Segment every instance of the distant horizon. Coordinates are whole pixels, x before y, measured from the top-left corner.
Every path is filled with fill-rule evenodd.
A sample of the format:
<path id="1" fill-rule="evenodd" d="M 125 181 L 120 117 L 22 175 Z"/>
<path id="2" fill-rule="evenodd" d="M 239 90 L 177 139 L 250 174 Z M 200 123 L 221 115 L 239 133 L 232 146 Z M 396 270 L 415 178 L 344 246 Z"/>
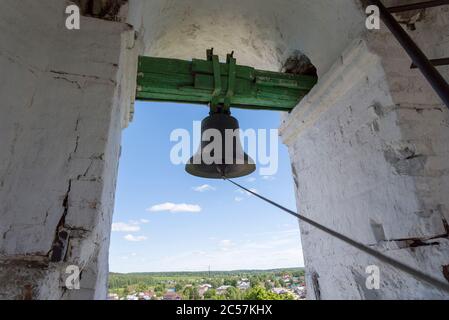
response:
<path id="1" fill-rule="evenodd" d="M 189 270 L 181 271 L 159 271 L 137 272 L 119 272 L 109 271 L 109 274 L 120 274 L 124 275 L 131 274 L 152 274 L 173 273 L 196 273 L 221 272 L 225 273 L 238 272 L 265 272 L 276 271 L 289 270 L 298 269 L 302 269 L 306 268 L 300 266 L 298 267 L 291 267 L 279 268 L 257 269 L 246 269 L 224 270 L 205 270 L 187 271 Z"/>

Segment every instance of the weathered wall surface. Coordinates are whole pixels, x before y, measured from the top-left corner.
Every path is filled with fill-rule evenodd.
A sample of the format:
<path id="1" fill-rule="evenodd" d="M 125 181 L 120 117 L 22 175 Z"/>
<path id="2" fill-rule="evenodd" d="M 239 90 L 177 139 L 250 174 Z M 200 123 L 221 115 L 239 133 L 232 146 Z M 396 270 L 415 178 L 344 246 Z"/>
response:
<path id="1" fill-rule="evenodd" d="M 204 58 L 206 49 L 213 47 L 223 59 L 233 50 L 239 64 L 248 65 L 263 69 L 278 71 L 284 62 L 296 49 L 311 57 L 314 65 L 318 67 L 318 73 L 323 74 L 331 66 L 340 53 L 359 32 L 364 21 L 364 16 L 360 10 L 358 0 L 276 0 L 213 0 L 178 1 L 168 0 L 130 0 L 130 16 L 129 21 L 141 34 L 145 42 L 145 52 L 149 55 L 185 59 Z"/>
<path id="2" fill-rule="evenodd" d="M 353 42 L 363 29 L 364 17 L 355 0 L 280 0 L 214 1 L 130 0 L 128 21 L 138 32 L 137 38 L 130 25 L 118 22 L 125 16 L 124 7 L 102 16 L 92 8 L 83 19 L 79 32 L 64 29 L 64 0 L 0 0 L 0 97 L 0 284 L 0 299 L 76 299 L 105 298 L 109 237 L 122 127 L 127 126 L 131 112 L 139 47 L 134 40 L 143 41 L 146 54 L 187 59 L 204 57 L 205 49 L 212 47 L 222 56 L 234 49 L 239 63 L 270 70 L 279 70 L 286 58 L 298 49 L 311 58 L 320 76 L 320 83 L 286 120 L 282 130 L 292 158 L 300 212 L 436 276 L 443 278 L 442 267 L 448 265 L 448 198 L 449 180 L 448 113 L 418 72 L 409 70 L 410 61 L 387 32 L 373 32 Z M 364 286 L 366 266 L 377 262 L 302 224 L 303 243 L 308 272 L 309 296 L 318 298 L 439 298 L 445 295 L 382 265 L 382 290 L 368 292 Z M 440 8 L 428 11 L 426 15 L 415 20 L 417 29 L 413 35 L 433 59 L 449 55 L 448 11 Z M 68 264 L 81 267 L 81 290 L 69 291 L 64 288 L 65 268 Z M 441 69 L 448 76 L 446 67 Z"/>
<path id="3" fill-rule="evenodd" d="M 0 94 L 2 98 L 0 113 L 0 299 L 14 299 L 105 298 L 106 291 L 109 238 L 117 168 L 120 149 L 121 130 L 128 122 L 132 97 L 137 55 L 134 45 L 134 33 L 128 25 L 91 18 L 82 18 L 80 30 L 69 31 L 65 27 L 65 1 L 1 0 L 0 21 Z M 64 289 L 65 269 L 69 265 L 77 265 L 81 270 L 81 290 L 69 291 Z"/>
<path id="4" fill-rule="evenodd" d="M 296 186 L 298 211 L 303 214 L 427 273 L 446 281 L 444 273 L 449 264 L 449 200 L 447 196 L 449 189 L 449 113 L 418 70 L 410 70 L 411 61 L 387 30 L 383 26 L 381 31 L 370 32 L 349 46 L 327 74 L 320 79 L 320 83 L 285 120 L 282 126 L 282 137 L 289 147 Z M 308 278 L 309 299 L 376 299 L 449 298 L 449 296 L 375 260 L 305 224 L 301 224 L 303 246 Z M 429 57 L 437 58 L 449 56 L 449 8 L 438 8 L 426 11 L 411 34 Z M 365 267 L 375 264 L 381 269 L 381 290 L 368 290 L 365 285 L 366 278 Z M 449 80 L 449 67 L 444 67 L 439 69 Z"/>
<path id="5" fill-rule="evenodd" d="M 0 298 L 101 298 L 105 296 L 107 273 L 107 256 L 121 129 L 126 126 L 132 113 L 131 101 L 137 64 L 134 32 L 129 24 L 119 23 L 126 15 L 127 6 L 115 7 L 127 1 L 111 0 L 79 0 L 84 14 L 79 31 L 68 31 L 64 27 L 66 1 L 1 0 L 0 25 L 0 94 L 2 98 L 0 124 L 0 281 Z M 313 1 L 286 1 L 276 4 L 272 1 L 152 1 L 130 0 L 128 21 L 138 32 L 136 39 L 144 41 L 146 54 L 188 59 L 204 56 L 206 48 L 214 47 L 221 56 L 235 49 L 239 63 L 277 71 L 287 56 L 299 49 L 315 57 L 315 63 L 323 73 L 349 40 L 355 25 L 360 24 L 360 15 L 352 0 L 346 0 L 347 5 L 340 7 L 330 0 Z M 82 291 L 68 291 L 64 290 L 64 268 L 72 263 L 82 269 Z M 324 28 L 307 28 L 308 32 L 298 33 L 297 29 L 306 28 L 312 17 L 321 15 L 332 22 Z"/>

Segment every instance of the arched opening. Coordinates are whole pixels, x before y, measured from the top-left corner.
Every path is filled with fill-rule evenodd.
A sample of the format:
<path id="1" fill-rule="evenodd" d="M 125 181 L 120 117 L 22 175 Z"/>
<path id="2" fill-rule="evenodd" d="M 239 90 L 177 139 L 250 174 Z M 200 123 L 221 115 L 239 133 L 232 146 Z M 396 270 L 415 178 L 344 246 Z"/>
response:
<path id="1" fill-rule="evenodd" d="M 395 17 L 410 27 L 403 31 L 384 9 L 382 16 L 390 21 L 379 29 L 367 30 L 364 1 L 292 0 L 197 0 L 193 1 L 141 0 L 18 1 L 5 0 L 0 15 L 0 68 L 6 76 L 1 79 L 0 94 L 3 98 L 0 120 L 0 142 L 4 147 L 0 155 L 0 299 L 105 299 L 107 289 L 109 244 L 122 130 L 128 125 L 135 95 L 136 66 L 139 55 L 189 60 L 204 57 L 204 49 L 213 47 L 221 57 L 234 50 L 240 64 L 274 72 L 302 70 L 300 51 L 312 59 L 321 81 L 292 112 L 282 116 L 281 136 L 288 147 L 299 213 L 334 229 L 364 245 L 394 257 L 420 273 L 422 282 L 409 273 L 381 264 L 381 290 L 368 293 L 365 280 L 366 270 L 376 270 L 371 256 L 323 234 L 319 229 L 301 223 L 308 281 L 314 288 L 309 297 L 326 299 L 413 298 L 446 298 L 448 293 L 428 285 L 438 283 L 441 288 L 447 288 L 447 227 L 449 202 L 444 187 L 448 185 L 447 110 L 421 74 L 410 65 L 413 59 L 445 101 L 447 70 L 441 63 L 446 60 L 447 10 L 441 1 L 423 2 L 417 12 Z M 113 233 L 133 244 L 149 241 L 151 234 L 138 234 L 152 223 L 117 215 L 115 229 L 129 230 L 125 233 Z M 153 217 L 183 219 L 190 217 L 160 211 L 198 211 L 194 203 L 173 202 L 163 199 L 143 205 Z M 206 183 L 186 185 L 180 197 L 191 193 L 197 197 L 221 194 L 219 186 L 212 190 Z M 431 60 L 411 54 L 415 42 Z M 241 122 L 243 128 L 257 118 L 252 110 L 247 122 L 243 110 Z M 417 8 L 416 4 L 389 8 L 395 12 Z M 174 106 L 163 120 L 169 123 L 176 120 Z M 387 6 L 406 4 L 407 0 L 383 0 Z M 222 237 L 223 246 L 237 248 L 231 239 Z M 405 51 L 395 38 L 406 40 Z M 219 217 L 233 216 L 232 208 Z M 432 73 L 431 63 L 443 71 Z M 195 217 L 206 216 L 206 206 Z M 428 281 L 426 274 L 439 278 Z M 80 16 L 74 2 L 82 7 Z"/>
<path id="2" fill-rule="evenodd" d="M 303 261 L 299 227 L 296 219 L 285 215 L 225 181 L 196 178 L 185 173 L 183 164 L 171 163 L 170 154 L 177 141 L 170 141 L 171 134 L 178 129 L 186 129 L 191 135 L 190 154 L 196 151 L 198 142 L 194 140 L 194 129 L 208 113 L 208 107 L 174 103 L 136 102 L 134 121 L 123 133 L 122 147 L 110 250 L 110 271 L 114 273 L 149 273 L 137 278 L 135 274 L 123 275 L 113 274 L 110 278 L 110 292 L 124 298 L 150 292 L 160 299 L 175 288 L 181 297 L 185 288 L 190 286 L 199 287 L 211 284 L 213 290 L 248 279 L 251 286 L 261 286 L 270 292 L 274 289 L 281 294 L 286 290 L 297 298 L 304 297 Z M 231 109 L 232 115 L 238 119 L 242 130 L 252 129 L 255 133 L 264 132 L 256 137 L 263 147 L 260 151 L 264 157 L 255 157 L 258 170 L 251 175 L 237 180 L 250 188 L 267 195 L 291 208 L 295 207 L 295 190 L 287 148 L 281 142 L 277 131 L 280 121 L 280 112 Z M 234 297 L 244 298 L 249 290 L 242 285 Z M 245 151 L 248 151 L 248 141 L 244 140 Z M 123 284 L 128 277 L 132 283 Z M 263 175 L 264 170 L 270 174 Z"/>
<path id="3" fill-rule="evenodd" d="M 119 177 L 117 200 L 117 210 L 114 220 L 116 229 L 139 230 L 134 233 L 113 232 L 111 265 L 112 271 L 204 271 L 210 267 L 214 270 L 262 269 L 303 267 L 298 224 L 296 220 L 282 215 L 231 186 L 203 181 L 186 176 L 182 167 L 170 166 L 161 171 L 170 173 L 163 178 L 162 187 L 176 191 L 189 200 L 188 193 L 199 202 L 184 200 L 172 200 L 166 195 L 153 203 L 141 205 L 140 213 L 144 205 L 150 211 L 143 214 L 154 216 L 159 223 L 165 224 L 167 218 L 175 226 L 185 226 L 205 215 L 205 221 L 199 221 L 190 228 L 178 230 L 173 242 L 179 241 L 179 236 L 189 239 L 173 251 L 180 252 L 179 259 L 169 258 L 170 264 L 162 263 L 168 259 L 153 257 L 153 265 L 148 262 L 137 266 L 132 264 L 142 253 L 130 252 L 116 255 L 114 251 L 124 240 L 139 246 L 152 238 L 138 232 L 152 228 L 152 223 L 138 223 L 129 227 L 130 222 L 153 219 L 139 218 L 129 219 L 120 212 L 129 210 L 122 205 L 121 184 Z M 235 48 L 235 56 L 239 62 L 255 67 L 295 74 L 317 76 L 317 70 L 306 55 L 300 51 L 286 46 L 287 36 L 282 30 L 286 27 L 281 17 L 286 12 L 277 12 L 273 21 L 271 3 L 257 15 L 233 12 L 232 6 L 224 6 L 207 3 L 209 14 L 201 14 L 203 7 L 199 6 L 193 11 L 188 4 L 175 7 L 164 5 L 154 7 L 148 13 L 152 18 L 143 23 L 143 33 L 139 35 L 148 44 L 145 49 L 146 54 L 159 57 L 189 59 L 203 57 L 205 48 L 213 46 L 219 54 L 223 54 Z M 255 175 L 242 180 L 251 188 L 262 189 L 266 188 L 266 192 L 291 208 L 295 208 L 294 187 L 288 151 L 278 139 L 280 172 L 280 177 Z M 201 108 L 188 106 L 156 105 L 145 105 L 138 103 L 135 109 L 150 123 L 155 120 L 147 118 L 152 111 L 157 120 L 159 112 L 166 115 L 157 122 L 160 126 L 165 120 L 167 128 L 172 128 L 180 119 L 184 119 L 183 128 L 191 128 L 192 119 L 201 120 L 207 112 L 198 113 Z M 243 128 L 264 129 L 277 129 L 279 125 L 279 114 L 271 112 L 234 110 L 232 115 L 237 115 Z M 201 207 L 201 212 L 196 214 L 158 213 L 150 212 L 156 207 L 162 211 L 163 206 L 169 212 L 178 205 L 187 205 L 193 208 Z M 194 254 L 187 245 L 190 241 L 199 248 L 196 252 L 196 263 L 183 264 L 181 256 Z M 211 235 L 206 238 L 200 233 L 215 229 L 222 224 L 229 233 L 219 236 Z M 216 215 L 210 207 L 203 209 L 201 202 L 206 198 L 223 214 L 206 223 L 208 219 Z M 127 132 L 124 136 L 122 163 L 126 161 Z M 158 132 L 138 135 L 132 143 L 136 143 L 144 136 L 152 136 L 162 134 Z M 232 25 L 225 21 L 236 13 L 242 19 L 234 19 Z M 190 183 L 182 182 L 171 188 L 169 181 L 190 181 Z M 304 286 L 304 280 L 295 279 L 295 287 Z M 253 243 L 249 245 L 241 236 L 246 233 Z M 257 239 L 257 235 L 282 238 L 280 239 Z M 169 144 L 167 131 L 164 136 L 154 141 L 165 141 Z M 270 214 L 260 217 L 254 208 Z M 248 258 L 240 262 L 238 256 L 232 257 L 237 253 Z M 216 40 L 210 37 L 216 30 L 220 35 Z M 155 242 L 154 253 L 159 252 L 162 248 Z M 139 8 L 144 11 L 149 8 L 146 3 Z M 137 124 L 139 120 L 128 129 L 130 133 Z M 170 239 L 163 245 L 173 246 Z M 237 227 L 233 228 L 228 224 L 231 220 Z M 157 232 L 164 232 L 165 228 L 158 228 Z M 165 150 L 166 161 L 170 150 Z M 143 145 L 132 149 L 142 150 Z M 253 29 L 253 22 L 259 27 Z M 209 251 L 201 249 L 204 245 Z M 117 260 L 120 255 L 124 261 Z M 231 212 L 231 218 L 225 211 Z M 157 192 L 163 194 L 163 189 Z M 173 175 L 173 180 L 168 178 Z"/>

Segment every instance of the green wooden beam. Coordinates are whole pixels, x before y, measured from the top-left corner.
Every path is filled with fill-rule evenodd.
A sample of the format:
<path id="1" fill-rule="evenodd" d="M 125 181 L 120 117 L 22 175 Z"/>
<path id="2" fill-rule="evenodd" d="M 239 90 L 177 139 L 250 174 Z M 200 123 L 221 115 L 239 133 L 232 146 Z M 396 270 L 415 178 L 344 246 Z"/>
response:
<path id="1" fill-rule="evenodd" d="M 220 63 L 217 56 L 213 54 L 212 50 L 208 50 L 208 60 L 195 59 L 191 61 L 174 59 L 147 57 L 143 56 L 139 58 L 136 99 L 147 101 L 159 101 L 182 102 L 209 105 L 213 108 L 222 105 L 226 108 L 230 107 L 259 110 L 291 111 L 312 88 L 317 82 L 317 78 L 312 76 L 288 74 L 258 70 L 251 67 L 237 65 L 233 55 L 228 55 L 226 63 Z"/>

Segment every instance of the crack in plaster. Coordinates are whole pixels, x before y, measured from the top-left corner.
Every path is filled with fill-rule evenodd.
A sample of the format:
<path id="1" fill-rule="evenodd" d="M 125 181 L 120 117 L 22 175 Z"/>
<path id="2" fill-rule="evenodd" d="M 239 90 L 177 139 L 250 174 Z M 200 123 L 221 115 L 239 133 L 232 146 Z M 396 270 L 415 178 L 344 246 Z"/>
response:
<path id="1" fill-rule="evenodd" d="M 68 188 L 64 198 L 62 206 L 63 206 L 63 212 L 59 222 L 56 228 L 55 234 L 55 238 L 53 242 L 52 247 L 49 253 L 52 262 L 59 262 L 64 261 L 67 251 L 67 247 L 69 239 L 70 234 L 70 230 L 65 226 L 65 219 L 68 213 L 69 207 L 69 197 L 71 190 L 72 184 L 72 180 L 69 180 L 68 184 Z"/>
<path id="2" fill-rule="evenodd" d="M 76 85 L 78 89 L 82 90 L 82 86 L 81 85 L 78 81 L 74 80 L 69 80 L 69 79 L 64 77 L 58 76 L 59 77 L 54 77 L 54 79 L 59 80 L 63 80 L 72 84 L 75 84 Z"/>
<path id="3" fill-rule="evenodd" d="M 63 71 L 53 70 L 49 70 L 50 73 L 62 76 L 71 76 L 84 78 L 96 80 L 102 80 L 107 81 L 115 85 L 117 84 L 117 81 L 113 79 L 107 78 L 102 78 L 98 76 L 92 75 L 79 74 L 75 73 L 71 73 Z M 62 78 L 63 79 L 67 80 L 68 79 Z"/>

